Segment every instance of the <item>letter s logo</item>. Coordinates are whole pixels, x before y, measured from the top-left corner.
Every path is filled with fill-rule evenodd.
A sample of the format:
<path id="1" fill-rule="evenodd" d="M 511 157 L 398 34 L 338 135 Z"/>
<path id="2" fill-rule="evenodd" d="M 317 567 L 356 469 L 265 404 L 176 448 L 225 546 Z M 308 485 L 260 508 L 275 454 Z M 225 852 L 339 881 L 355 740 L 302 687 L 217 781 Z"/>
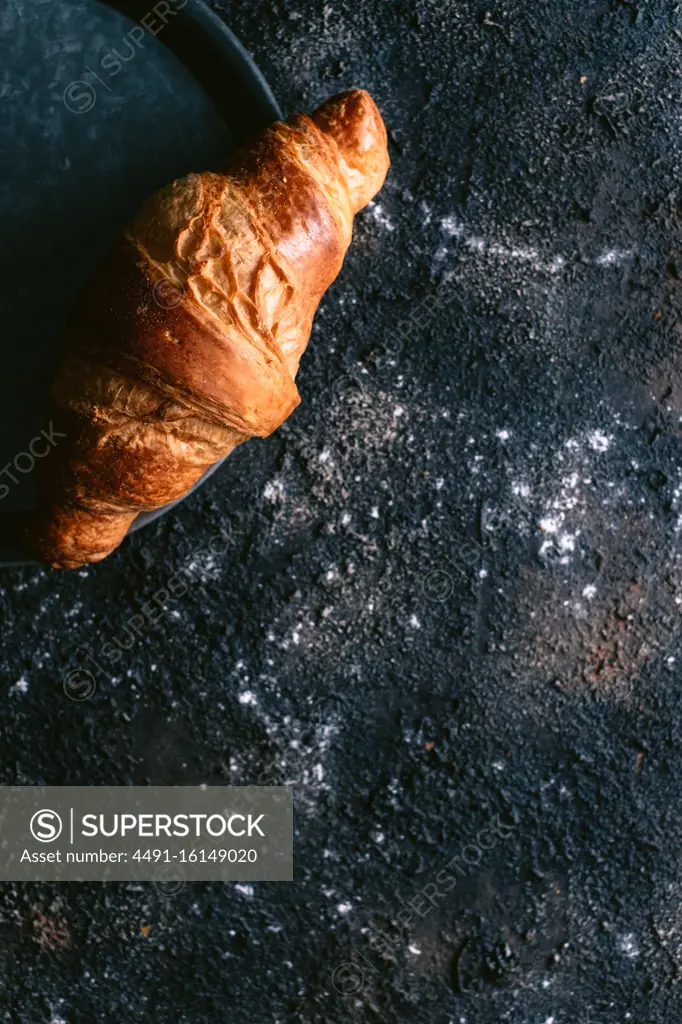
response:
<path id="1" fill-rule="evenodd" d="M 41 842 L 51 842 L 57 839 L 62 832 L 63 824 L 61 818 L 55 811 L 48 809 L 44 809 L 35 813 L 31 819 L 30 826 L 30 830 L 35 839 Z"/>

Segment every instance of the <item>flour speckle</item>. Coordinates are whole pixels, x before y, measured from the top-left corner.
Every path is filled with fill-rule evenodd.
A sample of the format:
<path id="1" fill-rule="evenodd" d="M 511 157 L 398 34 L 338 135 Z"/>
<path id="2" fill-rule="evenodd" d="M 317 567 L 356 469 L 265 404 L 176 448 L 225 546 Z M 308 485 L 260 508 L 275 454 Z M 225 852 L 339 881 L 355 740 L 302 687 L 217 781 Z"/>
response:
<path id="1" fill-rule="evenodd" d="M 279 501 L 281 501 L 284 496 L 284 485 L 282 480 L 276 477 L 275 479 L 267 483 L 263 491 L 263 497 L 268 501 L 272 503 Z"/>
<path id="2" fill-rule="evenodd" d="M 633 934 L 629 933 L 620 937 L 619 946 L 619 950 L 628 958 L 633 960 L 638 958 L 640 954 L 640 950 Z"/>
<path id="3" fill-rule="evenodd" d="M 392 232 L 395 230 L 395 226 L 389 216 L 385 213 L 382 205 L 376 201 L 372 201 L 367 206 L 367 211 L 371 217 L 372 216 L 376 223 L 387 231 Z"/>
<path id="4" fill-rule="evenodd" d="M 606 435 L 599 430 L 595 430 L 588 434 L 587 439 L 590 447 L 599 452 L 604 452 L 608 450 L 613 439 L 612 437 Z"/>
<path id="5" fill-rule="evenodd" d="M 246 705 L 256 705 L 258 701 L 255 695 L 250 691 L 245 691 L 240 693 L 238 697 L 239 703 Z"/>

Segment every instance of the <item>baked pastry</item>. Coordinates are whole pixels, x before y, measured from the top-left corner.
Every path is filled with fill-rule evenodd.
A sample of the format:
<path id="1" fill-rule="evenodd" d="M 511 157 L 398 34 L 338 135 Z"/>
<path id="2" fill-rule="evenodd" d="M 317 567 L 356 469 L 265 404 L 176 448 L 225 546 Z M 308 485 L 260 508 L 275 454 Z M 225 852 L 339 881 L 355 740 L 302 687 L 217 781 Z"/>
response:
<path id="1" fill-rule="evenodd" d="M 295 379 L 321 297 L 339 272 L 352 235 L 353 218 L 380 190 L 389 167 L 386 130 L 376 105 L 366 92 L 353 89 L 329 100 L 314 112 L 271 125 L 241 151 L 226 171 L 189 174 L 151 197 L 129 225 L 87 287 L 68 326 L 64 358 L 53 390 L 55 429 L 66 436 L 44 462 L 38 510 L 26 529 L 26 538 L 42 560 L 59 568 L 72 568 L 104 558 L 120 544 L 136 515 L 181 498 L 210 466 L 252 436 L 268 437 L 300 403 Z"/>

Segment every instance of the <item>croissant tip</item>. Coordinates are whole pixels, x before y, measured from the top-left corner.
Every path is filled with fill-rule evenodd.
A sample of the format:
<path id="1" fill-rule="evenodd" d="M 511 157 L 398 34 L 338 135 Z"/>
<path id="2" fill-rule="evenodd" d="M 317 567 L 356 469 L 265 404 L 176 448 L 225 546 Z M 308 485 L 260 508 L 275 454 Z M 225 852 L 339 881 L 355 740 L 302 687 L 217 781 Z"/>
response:
<path id="1" fill-rule="evenodd" d="M 369 92 L 360 88 L 354 88 L 343 92 L 329 99 L 314 111 L 312 119 L 319 128 L 334 139 L 348 168 L 349 185 L 355 213 L 366 206 L 382 187 L 390 166 L 387 144 L 388 138 L 386 128 L 378 107 Z"/>

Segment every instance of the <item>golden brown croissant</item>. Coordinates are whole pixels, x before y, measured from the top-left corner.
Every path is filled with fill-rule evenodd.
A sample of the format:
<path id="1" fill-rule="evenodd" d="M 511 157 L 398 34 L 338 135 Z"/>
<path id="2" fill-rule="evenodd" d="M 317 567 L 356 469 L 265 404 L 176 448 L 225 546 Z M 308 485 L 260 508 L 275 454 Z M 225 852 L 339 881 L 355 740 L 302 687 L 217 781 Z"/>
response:
<path id="1" fill-rule="evenodd" d="M 377 108 L 368 93 L 357 89 L 328 100 L 310 117 L 301 114 L 267 128 L 224 173 L 191 174 L 151 197 L 116 244 L 81 299 L 67 334 L 66 353 L 54 388 L 56 429 L 67 435 L 46 462 L 39 510 L 26 532 L 40 558 L 56 567 L 71 568 L 102 559 L 120 544 L 136 515 L 181 498 L 208 467 L 251 436 L 269 436 L 301 401 L 294 381 L 320 299 L 337 275 L 351 240 L 353 217 L 381 188 L 389 167 L 386 130 Z"/>

